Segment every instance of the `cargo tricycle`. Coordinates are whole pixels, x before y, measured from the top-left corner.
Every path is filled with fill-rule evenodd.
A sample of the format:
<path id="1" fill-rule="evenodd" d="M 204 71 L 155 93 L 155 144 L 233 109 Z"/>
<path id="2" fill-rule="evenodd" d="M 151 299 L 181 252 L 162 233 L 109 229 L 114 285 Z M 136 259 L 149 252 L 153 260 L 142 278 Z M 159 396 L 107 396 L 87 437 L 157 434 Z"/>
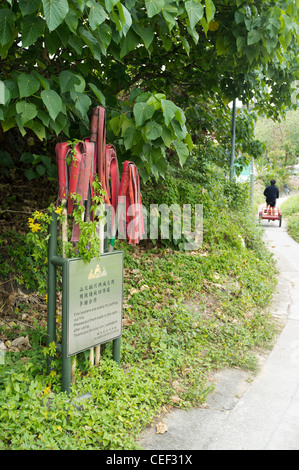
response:
<path id="1" fill-rule="evenodd" d="M 282 214 L 279 208 L 267 206 L 266 206 L 262 208 L 259 213 L 259 217 L 260 221 L 267 218 L 268 222 L 277 220 L 279 223 L 279 227 L 281 227 L 282 223 Z"/>

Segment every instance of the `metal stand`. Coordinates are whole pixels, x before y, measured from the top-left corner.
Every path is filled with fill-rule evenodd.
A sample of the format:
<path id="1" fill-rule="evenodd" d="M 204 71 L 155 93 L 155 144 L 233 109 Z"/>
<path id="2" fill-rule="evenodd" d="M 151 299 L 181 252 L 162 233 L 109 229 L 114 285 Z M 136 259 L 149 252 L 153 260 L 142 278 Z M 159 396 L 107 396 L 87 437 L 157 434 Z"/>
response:
<path id="1" fill-rule="evenodd" d="M 52 215 L 52 221 L 50 227 L 50 237 L 48 245 L 48 309 L 47 324 L 48 346 L 54 342 L 62 357 L 62 391 L 68 394 L 70 393 L 71 383 L 71 357 L 67 357 L 67 294 L 67 259 L 62 256 L 57 256 L 57 215 L 54 211 Z M 56 343 L 56 280 L 57 266 L 62 267 L 62 345 Z M 120 366 L 120 360 L 121 338 L 113 339 L 113 358 Z M 52 367 L 52 359 L 48 354 L 47 361 L 47 373 L 50 374 Z"/>

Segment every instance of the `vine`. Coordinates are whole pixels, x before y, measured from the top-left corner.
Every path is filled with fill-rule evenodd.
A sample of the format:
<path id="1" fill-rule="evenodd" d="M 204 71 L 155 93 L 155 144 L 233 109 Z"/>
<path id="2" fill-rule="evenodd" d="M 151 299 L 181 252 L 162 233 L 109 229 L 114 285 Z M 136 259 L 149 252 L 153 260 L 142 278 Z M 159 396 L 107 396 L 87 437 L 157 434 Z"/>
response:
<path id="1" fill-rule="evenodd" d="M 82 202 L 79 194 L 74 193 L 69 196 L 74 202 L 73 214 L 69 217 L 64 216 L 64 205 L 59 205 L 51 204 L 45 211 L 35 211 L 28 220 L 28 225 L 30 230 L 27 234 L 26 239 L 31 248 L 36 271 L 44 272 L 44 268 L 48 261 L 48 242 L 50 235 L 50 226 L 53 219 L 53 213 L 57 213 L 58 230 L 62 230 L 62 226 L 67 221 L 68 240 L 70 240 L 73 223 L 78 224 L 80 233 L 78 242 L 69 241 L 64 243 L 59 239 L 57 248 L 58 254 L 62 254 L 63 250 L 67 258 L 75 258 L 79 257 L 85 262 L 89 262 L 94 258 L 100 259 L 100 240 L 97 231 L 98 225 L 101 219 L 97 214 L 97 208 L 103 200 L 105 194 L 99 181 L 96 177 L 93 183 L 94 194 L 91 198 L 90 213 L 84 218 L 85 207 Z M 46 289 L 46 282 L 43 275 L 38 280 L 38 289 L 41 293 L 45 293 Z"/>

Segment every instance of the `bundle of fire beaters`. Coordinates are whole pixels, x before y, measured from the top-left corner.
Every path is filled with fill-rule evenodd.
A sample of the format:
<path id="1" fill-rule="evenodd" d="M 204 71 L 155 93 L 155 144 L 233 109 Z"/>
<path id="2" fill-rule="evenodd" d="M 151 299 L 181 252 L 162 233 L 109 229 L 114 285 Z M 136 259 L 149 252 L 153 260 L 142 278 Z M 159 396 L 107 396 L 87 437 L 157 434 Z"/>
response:
<path id="1" fill-rule="evenodd" d="M 106 194 L 102 202 L 107 206 L 112 208 L 114 218 L 120 202 L 124 203 L 125 211 L 121 210 L 124 218 L 123 225 L 128 243 L 137 244 L 142 239 L 144 232 L 144 226 L 141 205 L 140 180 L 137 166 L 132 161 L 124 161 L 122 175 L 120 180 L 118 161 L 115 146 L 106 144 L 106 116 L 105 107 L 97 106 L 93 111 L 91 120 L 90 137 L 77 142 L 73 149 L 69 141 L 56 144 L 56 153 L 58 168 L 59 201 L 67 206 L 67 214 L 72 214 L 74 206 L 74 201 L 71 195 L 76 194 L 80 195 L 80 204 L 85 207 L 85 212 L 90 215 L 90 203 L 95 191 L 93 181 L 97 178 Z M 79 240 L 80 232 L 79 226 L 74 222 L 71 241 L 75 242 Z M 116 234 L 116 227 L 112 236 L 112 245 Z M 68 161 L 70 155 L 75 156 Z"/>

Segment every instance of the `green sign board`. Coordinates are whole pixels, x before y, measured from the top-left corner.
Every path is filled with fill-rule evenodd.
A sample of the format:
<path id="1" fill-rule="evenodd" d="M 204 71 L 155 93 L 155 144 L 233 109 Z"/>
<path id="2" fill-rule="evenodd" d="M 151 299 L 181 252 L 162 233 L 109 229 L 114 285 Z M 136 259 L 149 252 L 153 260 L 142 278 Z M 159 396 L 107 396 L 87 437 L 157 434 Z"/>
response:
<path id="1" fill-rule="evenodd" d="M 67 357 L 71 356 L 85 350 L 115 339 L 120 337 L 122 333 L 123 297 L 123 252 L 115 252 L 101 254 L 101 260 L 92 260 L 89 264 L 80 259 L 68 259 L 66 275 L 67 277 Z"/>

